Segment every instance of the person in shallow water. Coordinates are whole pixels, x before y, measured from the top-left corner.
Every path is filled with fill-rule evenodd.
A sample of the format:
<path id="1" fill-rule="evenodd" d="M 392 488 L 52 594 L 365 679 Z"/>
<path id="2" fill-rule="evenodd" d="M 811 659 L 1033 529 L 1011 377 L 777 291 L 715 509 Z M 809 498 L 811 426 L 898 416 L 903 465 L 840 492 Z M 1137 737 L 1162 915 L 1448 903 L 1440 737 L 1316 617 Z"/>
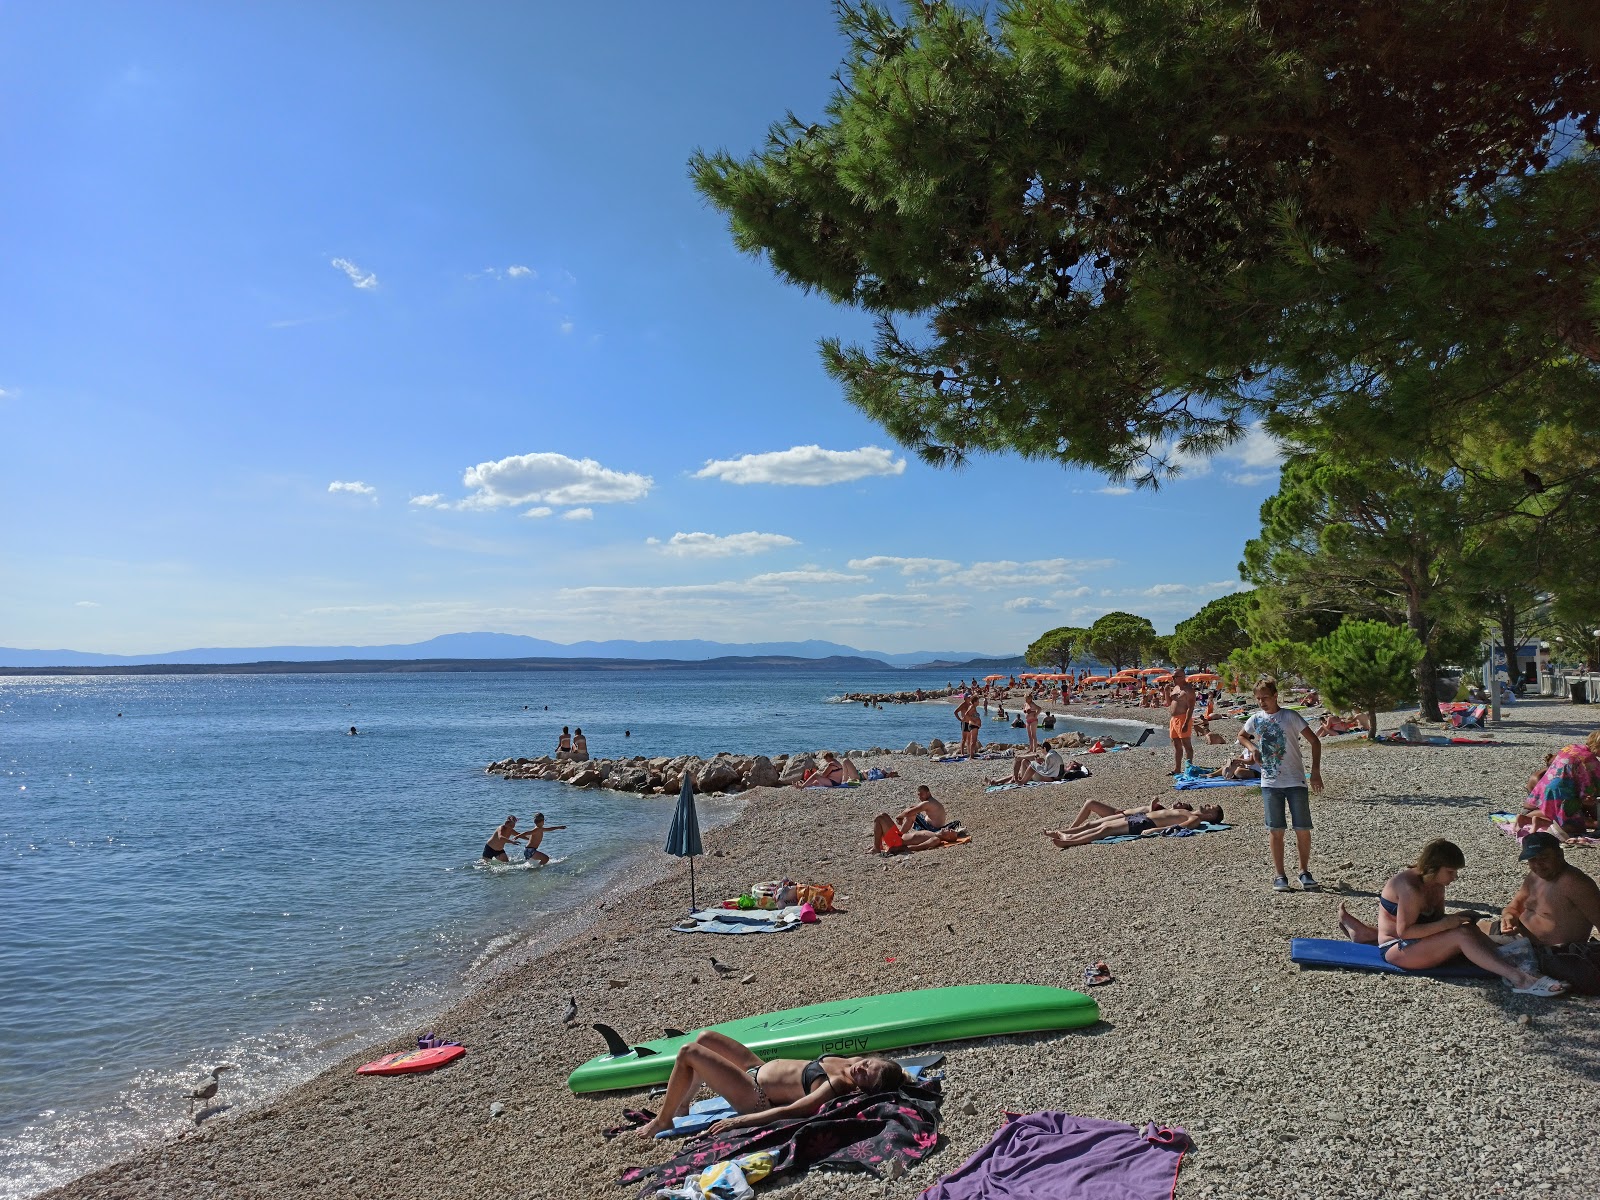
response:
<path id="1" fill-rule="evenodd" d="M 524 861 L 537 861 L 542 865 L 548 864 L 550 860 L 549 856 L 543 853 L 540 848 L 544 835 L 548 832 L 565 829 L 565 826 L 546 826 L 544 813 L 535 813 L 533 828 L 518 833 L 515 837 L 525 842 Z"/>
<path id="2" fill-rule="evenodd" d="M 847 1057 L 827 1054 L 809 1061 L 782 1059 L 764 1061 L 746 1046 L 722 1034 L 707 1030 L 678 1051 L 659 1115 L 635 1132 L 648 1139 L 672 1127 L 674 1117 L 686 1115 L 702 1083 L 727 1100 L 740 1114 L 713 1124 L 708 1131 L 712 1136 L 738 1129 L 759 1127 L 778 1121 L 811 1116 L 833 1099 L 854 1092 L 868 1093 L 897 1090 L 907 1079 L 899 1064 L 882 1056 Z"/>
<path id="3" fill-rule="evenodd" d="M 483 849 L 482 858 L 488 861 L 510 862 L 506 849 L 506 841 L 515 840 L 521 836 L 516 826 L 517 818 L 513 815 L 509 815 L 504 823 L 497 827 L 490 836 Z"/>

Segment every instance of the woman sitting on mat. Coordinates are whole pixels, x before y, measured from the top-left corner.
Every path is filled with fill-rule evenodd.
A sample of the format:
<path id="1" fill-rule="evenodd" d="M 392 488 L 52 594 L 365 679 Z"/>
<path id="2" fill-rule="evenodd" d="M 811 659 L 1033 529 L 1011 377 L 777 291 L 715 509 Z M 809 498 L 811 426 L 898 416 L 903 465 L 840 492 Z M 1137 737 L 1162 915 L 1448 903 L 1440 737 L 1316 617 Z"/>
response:
<path id="1" fill-rule="evenodd" d="M 636 1132 L 646 1138 L 671 1128 L 675 1116 L 685 1116 L 702 1083 L 727 1100 L 741 1115 L 714 1123 L 707 1131 L 712 1134 L 765 1125 L 776 1121 L 812 1115 L 833 1099 L 854 1092 L 896 1091 L 907 1079 L 899 1064 L 881 1056 L 847 1057 L 827 1054 L 808 1062 L 790 1059 L 762 1060 L 755 1052 L 724 1034 L 706 1030 L 678 1051 L 659 1115 Z"/>
<path id="2" fill-rule="evenodd" d="M 1464 856 L 1457 844 L 1437 838 L 1424 847 L 1416 863 L 1390 878 L 1380 892 L 1378 925 L 1374 928 L 1349 913 L 1341 902 L 1338 924 L 1353 942 L 1377 945 L 1386 962 L 1406 970 L 1426 970 L 1442 965 L 1459 955 L 1502 978 L 1517 993 L 1541 996 L 1564 994 L 1568 985 L 1549 977 L 1528 974 L 1498 955 L 1496 945 L 1476 924 L 1480 914 L 1469 912 L 1445 913 L 1445 891 L 1464 865 Z"/>

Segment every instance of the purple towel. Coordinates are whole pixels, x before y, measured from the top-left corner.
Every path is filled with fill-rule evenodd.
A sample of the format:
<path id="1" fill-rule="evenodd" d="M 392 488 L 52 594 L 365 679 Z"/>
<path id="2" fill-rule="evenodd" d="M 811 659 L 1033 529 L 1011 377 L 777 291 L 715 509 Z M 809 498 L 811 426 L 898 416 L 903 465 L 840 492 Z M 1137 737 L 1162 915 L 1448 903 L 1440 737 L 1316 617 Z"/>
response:
<path id="1" fill-rule="evenodd" d="M 1050 1111 L 1009 1117 L 992 1139 L 961 1167 L 924 1193 L 922 1200 L 1168 1200 L 1174 1193 L 1178 1168 L 1190 1141 L 1182 1129 L 1149 1126 L 1143 1134 L 1124 1124 Z"/>

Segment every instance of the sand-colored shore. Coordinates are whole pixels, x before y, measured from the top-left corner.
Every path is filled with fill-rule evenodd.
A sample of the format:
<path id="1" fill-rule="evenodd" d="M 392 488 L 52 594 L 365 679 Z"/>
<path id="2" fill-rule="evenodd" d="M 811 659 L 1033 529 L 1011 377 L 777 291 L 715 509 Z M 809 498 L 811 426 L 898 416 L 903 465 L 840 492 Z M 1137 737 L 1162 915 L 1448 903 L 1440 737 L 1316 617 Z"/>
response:
<path id="1" fill-rule="evenodd" d="M 840 792 L 755 791 L 738 820 L 711 833 L 697 871 L 703 894 L 729 895 L 752 881 L 781 875 L 833 883 L 845 911 L 793 934 L 733 939 L 670 933 L 688 890 L 682 866 L 574 922 L 569 939 L 502 974 L 434 1024 L 471 1048 L 465 1060 L 432 1075 L 368 1080 L 351 1074 L 365 1052 L 268 1105 L 209 1122 L 200 1132 L 86 1176 L 51 1194 L 63 1198 L 249 1197 L 611 1197 L 624 1167 L 667 1157 L 664 1146 L 599 1136 L 640 1094 L 571 1097 L 566 1073 L 602 1048 L 585 1022 L 601 1019 L 634 1038 L 842 996 L 989 980 L 1077 985 L 1085 962 L 1107 959 L 1118 981 L 1096 992 L 1105 1019 L 1089 1031 L 950 1045 L 942 1148 L 898 1182 L 820 1173 L 759 1189 L 788 1196 L 914 1196 L 979 1148 L 1007 1110 L 1050 1108 L 1131 1122 L 1153 1119 L 1190 1128 L 1200 1148 L 1182 1167 L 1178 1197 L 1472 1197 L 1522 1193 L 1571 1198 L 1600 1196 L 1600 1162 L 1587 1146 L 1600 1076 L 1600 1001 L 1516 998 L 1500 985 L 1300 971 L 1286 957 L 1291 936 L 1331 934 L 1340 895 L 1370 918 L 1378 886 L 1431 836 L 1453 837 L 1469 858 L 1455 901 L 1498 908 L 1519 881 L 1513 846 L 1485 817 L 1513 801 L 1546 750 L 1588 734 L 1584 710 L 1537 700 L 1510 709 L 1497 746 L 1438 749 L 1335 744 L 1324 759 L 1328 792 L 1316 803 L 1318 894 L 1270 892 L 1257 793 L 1246 788 L 1208 793 L 1227 806 L 1234 830 L 1190 838 L 1056 851 L 1041 835 L 1091 797 L 1127 804 L 1167 793 L 1165 748 L 1093 757 L 1091 780 L 987 795 L 980 777 L 1005 763 L 945 764 L 896 756 L 903 777 Z M 901 806 L 927 781 L 974 833 L 970 844 L 888 861 L 865 854 L 872 814 Z M 581 1023 L 565 1029 L 559 1017 L 569 994 L 577 998 Z M 1600 852 L 1574 851 L 1574 863 L 1600 874 Z M 1229 747 L 1200 747 L 1201 763 L 1221 763 Z M 709 968 L 711 954 L 737 969 L 726 979 Z M 930 711 L 929 736 L 945 736 L 947 723 Z"/>

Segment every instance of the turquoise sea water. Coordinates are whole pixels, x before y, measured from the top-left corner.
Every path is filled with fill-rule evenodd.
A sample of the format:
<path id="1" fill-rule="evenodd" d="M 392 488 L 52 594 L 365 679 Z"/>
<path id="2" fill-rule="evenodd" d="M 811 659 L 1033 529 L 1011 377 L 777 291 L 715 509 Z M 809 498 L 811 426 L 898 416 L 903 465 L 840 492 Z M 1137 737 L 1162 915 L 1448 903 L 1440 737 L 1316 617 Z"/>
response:
<path id="1" fill-rule="evenodd" d="M 955 735 L 948 707 L 828 704 L 839 693 L 944 686 L 946 674 L 731 671 L 562 672 L 533 675 L 484 674 L 168 676 L 0 679 L 0 975 L 0 1018 L 8 1032 L 0 1067 L 0 1200 L 17 1200 L 187 1125 L 185 1096 L 197 1077 L 218 1061 L 236 1064 L 218 1097 L 238 1106 L 279 1090 L 451 1000 L 474 965 L 586 900 L 632 856 L 660 850 L 672 802 L 485 776 L 488 761 L 550 752 L 562 724 L 583 727 L 594 757 L 891 746 Z M 565 829 L 546 838 L 549 868 L 487 867 L 478 858 L 487 833 L 510 811 L 525 819 L 536 809 Z M 988 722 L 985 740 L 1022 740 L 1022 731 Z M 704 803 L 703 820 L 726 819 L 735 806 Z"/>

